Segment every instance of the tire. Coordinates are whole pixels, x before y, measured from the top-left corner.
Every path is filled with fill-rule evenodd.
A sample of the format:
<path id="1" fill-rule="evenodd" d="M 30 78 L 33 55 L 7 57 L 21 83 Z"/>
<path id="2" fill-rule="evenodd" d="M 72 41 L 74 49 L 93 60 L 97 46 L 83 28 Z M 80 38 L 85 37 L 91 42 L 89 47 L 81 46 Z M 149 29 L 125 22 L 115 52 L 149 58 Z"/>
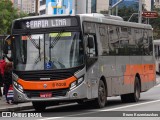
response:
<path id="1" fill-rule="evenodd" d="M 140 93 L 141 89 L 140 84 L 138 77 L 136 77 L 135 80 L 134 89 L 134 93 L 131 94 L 131 102 L 138 102 L 140 98 Z"/>
<path id="2" fill-rule="evenodd" d="M 45 111 L 46 107 L 46 103 L 44 102 L 32 102 L 32 104 L 35 110 L 40 112 Z"/>
<path id="3" fill-rule="evenodd" d="M 141 88 L 140 83 L 138 77 L 135 78 L 134 89 L 134 93 L 129 94 L 121 95 L 121 101 L 125 103 L 128 102 L 138 102 L 140 98 L 140 93 L 141 89 L 140 91 Z"/>
<path id="4" fill-rule="evenodd" d="M 102 108 L 105 107 L 106 102 L 107 98 L 106 92 L 107 93 L 104 82 L 101 80 L 100 80 L 98 88 L 98 99 L 97 97 L 94 101 L 94 105 L 98 108 Z"/>

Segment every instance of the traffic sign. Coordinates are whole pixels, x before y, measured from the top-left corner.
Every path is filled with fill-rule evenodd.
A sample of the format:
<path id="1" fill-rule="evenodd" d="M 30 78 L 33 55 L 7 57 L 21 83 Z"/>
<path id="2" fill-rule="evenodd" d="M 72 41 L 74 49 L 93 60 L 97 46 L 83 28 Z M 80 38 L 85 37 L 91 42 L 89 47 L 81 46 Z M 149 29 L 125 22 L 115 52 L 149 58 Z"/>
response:
<path id="1" fill-rule="evenodd" d="M 158 17 L 158 13 L 155 11 L 144 11 L 142 14 L 143 17 L 148 18 L 157 18 Z"/>

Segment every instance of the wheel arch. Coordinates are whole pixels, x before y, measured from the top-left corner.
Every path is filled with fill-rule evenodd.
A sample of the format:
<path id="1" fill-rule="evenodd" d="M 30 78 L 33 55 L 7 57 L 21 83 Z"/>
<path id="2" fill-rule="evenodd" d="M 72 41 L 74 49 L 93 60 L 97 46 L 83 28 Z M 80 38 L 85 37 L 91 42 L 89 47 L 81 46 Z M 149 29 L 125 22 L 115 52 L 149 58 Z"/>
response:
<path id="1" fill-rule="evenodd" d="M 104 76 L 101 76 L 100 80 L 102 80 L 105 85 L 106 93 L 106 98 L 108 94 L 107 82 Z"/>

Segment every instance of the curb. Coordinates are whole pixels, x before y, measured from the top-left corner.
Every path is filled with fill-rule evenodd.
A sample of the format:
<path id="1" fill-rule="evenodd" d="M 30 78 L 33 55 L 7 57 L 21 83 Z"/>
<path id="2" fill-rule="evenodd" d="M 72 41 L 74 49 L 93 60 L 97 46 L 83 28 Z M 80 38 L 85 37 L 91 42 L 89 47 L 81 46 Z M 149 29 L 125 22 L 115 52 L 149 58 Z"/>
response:
<path id="1" fill-rule="evenodd" d="M 0 107 L 0 112 L 13 112 L 25 110 L 33 109 L 33 106 L 16 106 L 18 107 L 13 107 L 3 108 L 1 109 Z"/>

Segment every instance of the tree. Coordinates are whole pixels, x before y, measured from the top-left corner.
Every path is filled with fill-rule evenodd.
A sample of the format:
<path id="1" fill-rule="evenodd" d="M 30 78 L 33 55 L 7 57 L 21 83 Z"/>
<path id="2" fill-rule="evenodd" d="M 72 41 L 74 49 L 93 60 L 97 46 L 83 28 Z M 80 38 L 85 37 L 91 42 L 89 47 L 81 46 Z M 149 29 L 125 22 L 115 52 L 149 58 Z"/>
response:
<path id="1" fill-rule="evenodd" d="M 9 34 L 11 33 L 11 29 L 12 21 L 20 17 L 26 16 L 27 15 L 21 12 L 18 12 L 18 10 L 14 8 L 12 2 L 9 0 L 0 0 L 0 34 L 2 35 Z"/>
<path id="2" fill-rule="evenodd" d="M 108 14 L 108 11 L 107 10 L 103 10 L 99 12 L 102 14 Z"/>
<path id="3" fill-rule="evenodd" d="M 153 35 L 154 39 L 160 39 L 160 17 L 156 18 L 154 18 L 150 19 L 150 22 L 148 22 L 152 25 L 153 29 Z M 160 13 L 160 8 L 155 8 L 154 6 L 153 11 L 157 11 L 159 15 Z"/>
<path id="4" fill-rule="evenodd" d="M 118 15 L 122 17 L 125 21 L 128 21 L 131 16 L 133 13 L 137 13 L 137 15 L 135 15 L 131 18 L 130 22 L 138 22 L 138 9 L 139 7 L 137 3 L 134 4 L 129 6 L 121 6 L 121 8 L 119 8 Z M 142 7 L 143 11 L 146 11 L 144 5 Z M 143 20 L 145 20 L 144 18 Z"/>

